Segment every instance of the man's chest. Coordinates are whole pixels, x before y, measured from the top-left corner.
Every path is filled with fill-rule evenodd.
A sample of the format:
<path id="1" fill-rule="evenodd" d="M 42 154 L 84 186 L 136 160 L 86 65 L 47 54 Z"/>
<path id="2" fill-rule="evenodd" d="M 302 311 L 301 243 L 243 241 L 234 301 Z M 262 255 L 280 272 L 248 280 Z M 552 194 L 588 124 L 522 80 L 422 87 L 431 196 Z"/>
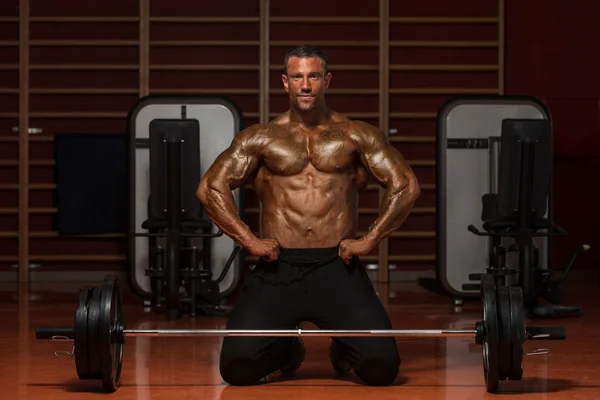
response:
<path id="1" fill-rule="evenodd" d="M 348 168 L 353 162 L 355 158 L 356 148 L 350 136 L 342 129 L 332 129 L 304 132 L 290 132 L 286 135 L 281 135 L 270 142 L 264 152 L 264 161 L 266 166 L 275 173 L 296 174 L 311 166 L 323 172 L 333 172 Z"/>

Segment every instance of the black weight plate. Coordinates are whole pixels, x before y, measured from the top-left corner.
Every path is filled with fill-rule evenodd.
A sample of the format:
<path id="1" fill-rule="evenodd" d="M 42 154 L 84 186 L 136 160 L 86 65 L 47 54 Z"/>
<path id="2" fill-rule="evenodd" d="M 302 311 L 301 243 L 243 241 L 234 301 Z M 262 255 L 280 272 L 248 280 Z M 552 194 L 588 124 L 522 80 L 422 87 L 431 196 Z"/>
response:
<path id="1" fill-rule="evenodd" d="M 74 333 L 75 361 L 77 374 L 80 380 L 92 379 L 89 366 L 88 357 L 87 323 L 88 319 L 88 302 L 93 291 L 93 287 L 82 287 L 79 292 L 79 303 L 75 312 Z"/>
<path id="2" fill-rule="evenodd" d="M 523 346 L 525 338 L 525 321 L 523 305 L 523 295 L 520 287 L 510 287 L 509 291 L 511 307 L 511 326 L 510 330 L 511 334 L 511 367 L 508 376 L 508 380 L 521 380 L 523 376 L 522 359 L 523 361 Z"/>
<path id="3" fill-rule="evenodd" d="M 123 345 L 115 341 L 115 335 L 118 330 L 119 316 L 121 309 L 118 278 L 114 277 L 107 277 L 102 287 L 100 315 L 100 326 L 99 349 L 102 368 L 102 378 L 104 390 L 110 393 L 114 392 L 120 387 L 120 377 L 122 361 L 122 351 Z"/>
<path id="4" fill-rule="evenodd" d="M 125 323 L 122 308 L 122 301 L 119 282 L 117 280 L 113 296 L 113 303 L 116 307 L 112 314 L 112 318 L 111 322 L 113 325 L 112 339 L 113 345 L 113 351 L 114 357 L 113 362 L 115 374 L 114 380 L 120 385 L 120 381 L 122 368 L 123 352 L 123 348 L 126 342 L 126 339 L 124 333 L 125 327 Z"/>
<path id="5" fill-rule="evenodd" d="M 119 281 L 116 282 L 114 297 L 114 302 L 117 306 L 116 310 L 113 313 L 113 328 L 114 330 L 112 339 L 114 343 L 121 345 L 119 351 L 115 354 L 119 354 L 122 362 L 122 347 L 126 342 L 126 338 L 124 333 L 125 327 L 125 323 L 122 308 L 122 301 Z"/>
<path id="6" fill-rule="evenodd" d="M 124 329 L 125 331 L 125 324 L 122 309 L 122 301 L 119 282 L 115 277 L 115 283 L 113 293 L 113 309 L 111 313 L 111 342 L 113 345 L 113 368 L 114 374 L 112 378 L 114 385 L 119 388 L 122 368 L 123 350 L 125 342 Z"/>
<path id="7" fill-rule="evenodd" d="M 88 303 L 88 319 L 87 323 L 88 343 L 88 358 L 90 379 L 98 380 L 102 378 L 101 360 L 99 357 L 99 345 L 100 315 L 101 287 L 93 287 L 92 295 Z"/>
<path id="8" fill-rule="evenodd" d="M 502 286 L 497 288 L 496 294 L 497 298 L 498 331 L 499 335 L 498 350 L 499 372 L 499 380 L 506 380 L 511 369 L 511 317 L 510 297 L 508 287 Z"/>
<path id="9" fill-rule="evenodd" d="M 484 373 L 487 391 L 494 394 L 498 390 L 499 380 L 498 340 L 498 321 L 496 301 L 496 288 L 493 276 L 486 274 L 481 277 L 481 286 L 484 328 L 485 332 L 482 345 L 482 350 Z"/>

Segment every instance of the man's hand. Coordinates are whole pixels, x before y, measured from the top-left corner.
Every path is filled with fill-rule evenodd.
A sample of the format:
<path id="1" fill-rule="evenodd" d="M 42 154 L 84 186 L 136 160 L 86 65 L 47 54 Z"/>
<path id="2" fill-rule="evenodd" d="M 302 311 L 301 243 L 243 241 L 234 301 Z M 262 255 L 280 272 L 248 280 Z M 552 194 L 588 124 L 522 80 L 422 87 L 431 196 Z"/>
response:
<path id="1" fill-rule="evenodd" d="M 276 239 L 257 239 L 249 244 L 246 248 L 249 253 L 255 256 L 262 257 L 267 261 L 275 261 L 279 256 L 279 249 L 280 245 Z"/>
<path id="2" fill-rule="evenodd" d="M 339 255 L 342 260 L 347 264 L 349 264 L 349 260 L 354 256 L 359 256 L 366 255 L 372 250 L 375 245 L 375 243 L 370 240 L 363 238 L 357 240 L 353 239 L 346 239 L 341 241 L 339 247 Z"/>

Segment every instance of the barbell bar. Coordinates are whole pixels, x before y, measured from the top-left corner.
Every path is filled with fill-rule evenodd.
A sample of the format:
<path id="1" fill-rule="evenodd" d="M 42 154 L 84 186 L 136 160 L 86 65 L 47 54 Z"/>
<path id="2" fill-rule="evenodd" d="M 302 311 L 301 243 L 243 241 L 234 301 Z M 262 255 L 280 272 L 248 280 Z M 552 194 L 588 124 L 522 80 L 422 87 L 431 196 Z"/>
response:
<path id="1" fill-rule="evenodd" d="M 436 337 L 440 338 L 453 337 L 477 337 L 477 330 L 325 330 L 321 329 L 313 330 L 300 329 L 284 330 L 238 330 L 216 329 L 155 329 L 151 330 L 125 329 L 122 334 L 126 337 L 221 337 L 231 336 L 252 337 L 353 337 L 414 337 L 418 338 L 427 337 Z M 74 338 L 74 332 L 72 327 L 41 327 L 36 329 L 36 339 L 44 339 L 65 340 Z"/>
<path id="2" fill-rule="evenodd" d="M 300 329 L 292 330 L 231 330 L 208 329 L 204 330 L 124 330 L 125 336 L 160 337 L 212 336 L 255 336 L 264 337 L 268 336 L 275 337 L 296 337 L 300 336 L 309 337 L 419 337 L 473 337 L 477 334 L 475 330 L 304 330 Z"/>
<path id="3" fill-rule="evenodd" d="M 491 393 L 497 392 L 500 380 L 521 380 L 523 375 L 522 355 L 548 354 L 549 349 L 539 349 L 527 354 L 522 347 L 526 340 L 565 340 L 567 330 L 563 327 L 525 327 L 522 291 L 517 287 L 496 287 L 493 277 L 487 274 L 482 276 L 481 285 L 483 320 L 475 323 L 474 329 L 400 330 L 305 330 L 301 329 L 277 330 L 176 329 L 125 329 L 119 281 L 114 275 L 106 277 L 102 286 L 82 287 L 79 292 L 79 304 L 75 312 L 75 322 L 73 327 L 36 327 L 36 339 L 74 340 L 73 352 L 54 353 L 60 355 L 65 354 L 74 359 L 78 376 L 83 380 L 101 380 L 106 392 L 115 392 L 120 386 L 123 352 L 127 337 L 223 337 L 227 336 L 294 337 L 388 337 L 441 338 L 466 337 L 474 338 L 476 343 L 482 345 L 483 368 L 487 391 Z"/>

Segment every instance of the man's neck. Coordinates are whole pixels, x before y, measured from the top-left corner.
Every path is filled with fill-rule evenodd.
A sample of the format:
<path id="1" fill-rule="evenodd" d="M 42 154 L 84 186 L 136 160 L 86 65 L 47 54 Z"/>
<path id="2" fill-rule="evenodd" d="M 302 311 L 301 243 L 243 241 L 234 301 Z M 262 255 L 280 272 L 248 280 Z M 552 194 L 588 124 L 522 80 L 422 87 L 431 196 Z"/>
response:
<path id="1" fill-rule="evenodd" d="M 330 116 L 330 109 L 324 106 L 322 107 L 317 107 L 311 110 L 307 111 L 303 111 L 291 106 L 289 112 L 290 121 L 298 124 L 304 127 L 309 128 L 313 128 L 319 125 L 327 122 Z"/>

